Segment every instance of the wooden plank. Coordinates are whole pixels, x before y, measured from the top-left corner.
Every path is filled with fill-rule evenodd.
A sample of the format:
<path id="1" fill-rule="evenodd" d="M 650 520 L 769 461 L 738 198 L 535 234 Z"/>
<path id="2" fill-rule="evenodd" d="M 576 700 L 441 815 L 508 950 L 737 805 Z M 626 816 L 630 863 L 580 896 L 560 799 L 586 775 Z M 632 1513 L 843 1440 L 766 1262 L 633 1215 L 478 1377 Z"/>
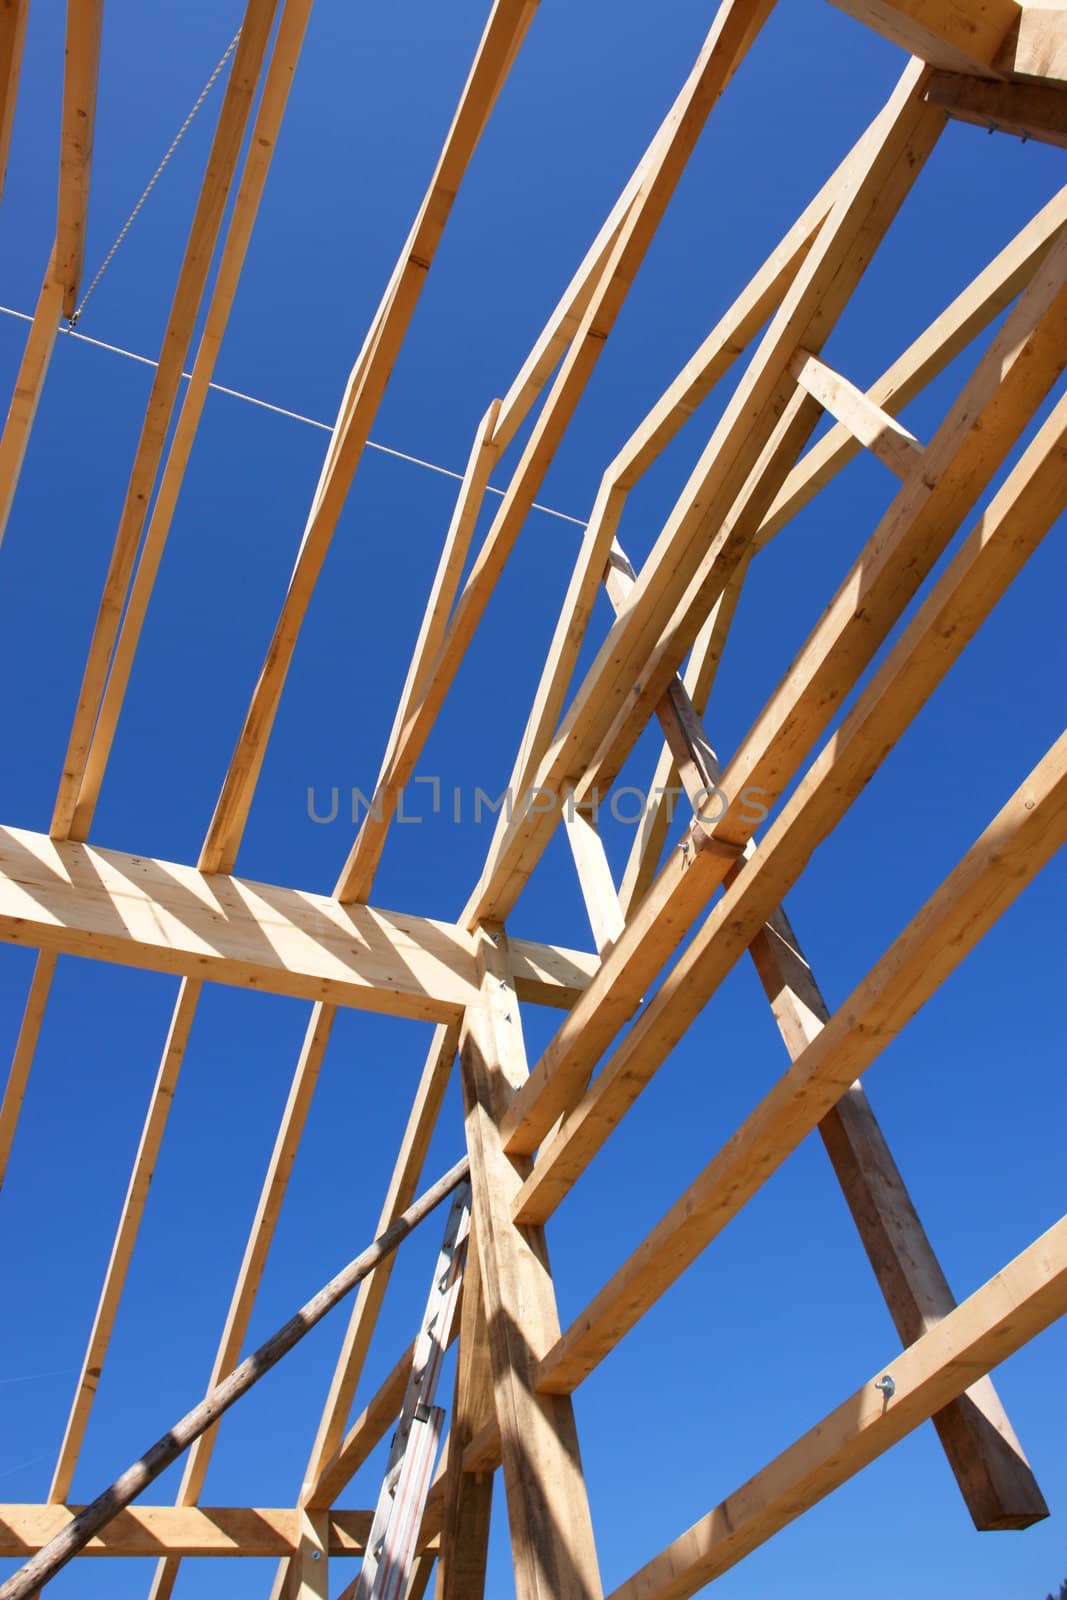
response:
<path id="1" fill-rule="evenodd" d="M 0 828 L 0 941 L 278 993 L 435 1021 L 450 1021 L 477 994 L 471 938 L 461 928 L 367 907 L 342 907 L 330 898 L 219 875 L 207 877 L 191 867 L 56 840 L 24 830 Z"/>
<path id="2" fill-rule="evenodd" d="M 66 12 L 66 39 L 56 243 L 56 273 L 63 290 L 63 314 L 70 318 L 74 313 L 82 276 L 96 110 L 103 11 L 103 0 L 69 0 Z"/>
<path id="3" fill-rule="evenodd" d="M 237 289 L 272 160 L 311 9 L 311 0 L 285 0 L 224 243 L 199 345 L 144 538 L 85 760 L 76 788 L 69 837 L 84 841 L 88 836 L 145 617 Z"/>
<path id="4" fill-rule="evenodd" d="M 32 320 L 0 441 L 0 544 L 6 530 L 32 427 L 52 356 L 62 310 L 62 287 L 55 275 L 54 253 L 46 270 Z"/>
<path id="5" fill-rule="evenodd" d="M 179 1557 L 270 1556 L 290 1553 L 297 1543 L 298 1513 L 290 1507 L 284 1509 L 134 1505 L 119 1513 L 84 1549 L 84 1556 L 145 1557 L 166 1553 Z M 80 1507 L 61 1504 L 30 1505 L 12 1504 L 0 1506 L 0 1558 L 17 1558 L 35 1554 L 71 1521 Z M 330 1555 L 361 1555 L 371 1522 L 370 1510 L 338 1510 L 328 1513 Z"/>
<path id="6" fill-rule="evenodd" d="M 1067 825 L 1067 738 L 1065 734 L 859 988 L 804 1050 L 797 1063 L 733 1139 L 595 1302 L 597 1314 L 585 1313 L 566 1337 L 589 1358 L 651 1305 L 653 1278 L 663 1291 L 834 1104 L 956 966 L 1060 845 Z M 820 816 L 819 835 L 848 808 L 836 785 L 852 797 L 858 791 L 972 634 L 1038 536 L 1031 530 L 1045 518 L 1024 496 L 1015 519 L 1005 519 L 989 560 L 974 559 L 985 525 L 960 555 L 973 557 L 962 569 L 955 562 L 841 730 L 841 741 L 822 756 L 693 942 L 700 993 L 704 1000 L 758 930 L 748 921 L 753 887 L 772 876 L 777 901 L 801 869 L 794 854 L 783 871 L 784 848 L 810 856 L 811 835 L 798 839 L 804 816 L 812 817 L 821 800 L 831 808 Z M 664 1044 L 656 1023 L 673 1003 L 684 1011 L 684 1019 L 670 1018 L 676 1039 L 694 1013 L 697 984 L 685 988 L 672 973 L 638 1026 L 646 1037 L 631 1046 L 635 1028 L 593 1085 L 626 1064 L 625 1092 L 617 1084 L 605 1102 L 616 1120 L 649 1076 L 645 1061 Z M 517 1216 L 547 1211 L 545 1196 L 526 1193 L 514 1207 Z M 1049 472 L 1052 493 L 1064 497 L 1062 456 Z M 807 1068 L 827 1059 L 835 1075 L 814 1080 Z M 564 1165 L 581 1170 L 573 1144 Z M 562 1370 L 562 1346 L 551 1359 L 557 1373 Z M 761 924 L 776 907 L 769 893 Z M 556 1199 L 564 1186 L 557 1176 L 551 1187 Z M 1016 538 L 1024 544 L 1022 557 L 1010 547 Z M 580 1367 L 568 1358 L 571 1378 Z"/>
<path id="7" fill-rule="evenodd" d="M 611 869 L 597 824 L 589 812 L 573 804 L 573 793 L 564 799 L 564 817 L 565 827 L 590 925 L 599 954 L 603 957 L 622 933 L 624 920 Z"/>
<path id="8" fill-rule="evenodd" d="M 329 1600 L 329 1512 L 309 1512 L 303 1508 L 298 1508 L 297 1515 L 298 1540 L 290 1561 L 290 1594 L 293 1600 Z"/>
<path id="9" fill-rule="evenodd" d="M 437 1600 L 481 1600 L 485 1587 L 493 1487 L 493 1471 L 474 1473 L 465 1471 L 464 1455 L 467 1447 L 484 1426 L 496 1423 L 486 1318 L 475 1239 L 468 1246 L 451 1430 L 441 1513 L 441 1545 Z M 424 1520 L 423 1537 L 428 1530 Z"/>
<path id="10" fill-rule="evenodd" d="M 967 1392 L 976 1375 L 988 1372 L 1067 1312 L 1067 1221 L 1060 1220 L 912 1347 L 895 1357 L 837 1409 L 613 1592 L 609 1600 L 686 1600 L 874 1460 L 954 1398 Z M 876 1385 L 884 1372 L 890 1371 L 895 1388 L 888 1403 Z"/>
<path id="11" fill-rule="evenodd" d="M 858 441 L 897 476 L 903 479 L 916 467 L 922 455 L 922 447 L 917 439 L 888 413 L 879 408 L 858 388 L 817 358 L 802 350 L 794 357 L 791 369 L 798 382 L 829 413 L 852 433 Z"/>
<path id="12" fill-rule="evenodd" d="M 562 946 L 548 945 L 513 937 L 509 939 L 511 974 L 520 1000 L 569 1010 L 588 986 L 600 963 L 598 953 L 573 950 Z"/>
<path id="13" fill-rule="evenodd" d="M 796 390 L 787 366 L 799 344 L 817 354 L 874 248 L 916 178 L 943 125 L 944 115 L 924 102 L 926 71 L 914 63 L 865 137 L 850 181 L 819 233 L 647 560 L 627 613 L 616 620 L 574 698 L 536 777 L 537 786 L 560 796 L 565 782 L 583 779 L 598 748 L 605 716 L 634 702 L 627 725 L 631 746 L 687 651 L 709 607 L 751 547 L 747 519 L 734 531 L 724 525 Z M 516 817 L 501 838 L 463 915 L 469 927 L 482 915 L 498 916 L 510 909 L 552 834 L 559 810 Z M 674 611 L 692 581 L 698 587 L 693 606 L 708 601 L 690 629 L 673 627 Z M 760 484 L 768 499 L 775 494 L 791 463 L 785 447 Z M 674 641 L 659 663 L 662 681 L 646 671 L 648 659 L 666 635 Z M 795 438 L 788 430 L 780 442 L 801 448 L 806 436 L 804 417 L 800 417 Z M 613 750 L 618 761 L 627 753 L 625 739 Z"/>
<path id="14" fill-rule="evenodd" d="M 80 1373 L 48 1495 L 50 1503 L 64 1503 L 69 1496 L 76 1465 L 100 1379 L 129 1265 L 138 1233 L 200 993 L 200 982 L 183 980 L 153 1088 Z M 236 1365 L 239 1350 L 228 1368 Z"/>
<path id="15" fill-rule="evenodd" d="M 463 589 L 420 698 L 380 778 L 371 817 L 364 820 L 339 883 L 339 896 L 347 901 L 373 865 L 382 840 L 382 820 L 393 815 L 401 789 L 410 780 L 433 725 L 544 478 L 545 473 L 590 378 L 645 253 L 708 116 L 773 4 L 773 0 L 724 0 L 694 68 L 665 123 L 670 135 L 653 143 L 654 154 L 635 201 L 623 220 L 599 281 L 591 297 Z M 524 793 L 528 785 L 519 781 L 513 788 Z"/>
<path id="16" fill-rule="evenodd" d="M 537 1395 L 532 1384 L 536 1364 L 558 1336 L 558 1318 L 543 1231 L 516 1227 L 508 1214 L 521 1177 L 503 1151 L 497 1128 L 502 1109 L 526 1072 L 518 1001 L 508 975 L 504 933 L 480 932 L 482 1000 L 466 1014 L 460 1048 L 477 1245 L 485 1303 L 496 1412 L 499 1425 L 518 1600 L 599 1600 L 601 1586 L 571 1401 Z"/>
<path id="17" fill-rule="evenodd" d="M 952 73 L 937 73 L 932 77 L 927 93 L 931 102 L 942 106 L 953 119 L 990 130 L 1067 148 L 1067 91 L 1042 84 L 997 83 L 988 79 Z"/>
<path id="18" fill-rule="evenodd" d="M 177 284 L 136 450 L 79 693 L 50 831 L 57 837 L 66 837 L 72 824 L 77 793 L 132 573 L 200 305 L 253 100 L 278 0 L 249 0 Z"/>
<path id="19" fill-rule="evenodd" d="M 1018 80 L 1063 85 L 1067 80 L 1067 11 L 1057 0 L 1037 0 L 1032 4 L 1022 4 L 1015 23 L 995 61 L 996 70 Z"/>
<path id="20" fill-rule="evenodd" d="M 1067 186 L 1048 202 L 867 391 L 868 400 L 893 415 L 925 388 L 1025 287 L 1067 221 Z M 842 425 L 836 426 L 811 447 L 788 476 L 755 536 L 755 549 L 761 549 L 862 449 L 859 439 Z"/>
<path id="21" fill-rule="evenodd" d="M 1017 23 L 1021 8 L 1012 0 L 970 0 L 963 6 L 952 0 L 832 0 L 837 7 L 913 55 L 947 71 L 974 73 L 984 76 L 999 76 L 992 66 L 1005 41 Z"/>
<path id="22" fill-rule="evenodd" d="M 9 154 L 21 67 L 29 0 L 0 0 L 0 196 L 3 191 Z"/>
<path id="23" fill-rule="evenodd" d="M 377 410 L 465 172 L 518 47 L 536 11 L 536 0 L 496 0 L 428 189 L 361 352 L 344 399 L 275 631 L 218 801 L 199 864 L 206 873 L 232 868 L 299 631 Z"/>
<path id="24" fill-rule="evenodd" d="M 370 807 L 360 831 L 361 850 L 351 856 L 335 891 L 341 900 L 364 902 L 370 897 L 377 865 L 392 821 L 392 811 L 379 802 L 379 789 L 388 780 L 396 749 L 421 694 L 442 641 L 456 597 L 474 530 L 483 504 L 490 474 L 501 453 L 493 436 L 501 402 L 493 400 L 476 433 L 407 674 Z"/>

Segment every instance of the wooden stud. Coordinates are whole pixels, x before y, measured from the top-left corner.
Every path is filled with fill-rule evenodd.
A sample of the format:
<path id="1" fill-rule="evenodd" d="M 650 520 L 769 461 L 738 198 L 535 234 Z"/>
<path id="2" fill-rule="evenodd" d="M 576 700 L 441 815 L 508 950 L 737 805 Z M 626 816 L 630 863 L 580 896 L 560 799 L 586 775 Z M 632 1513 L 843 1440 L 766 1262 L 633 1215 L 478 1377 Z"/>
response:
<path id="1" fill-rule="evenodd" d="M 0 0 L 0 196 L 3 191 L 10 147 L 21 67 L 29 0 Z"/>
<path id="2" fill-rule="evenodd" d="M 860 390 L 817 358 L 799 350 L 790 366 L 799 384 L 881 462 L 902 479 L 916 468 L 922 455 L 922 447 L 914 436 L 890 415 L 878 407 Z"/>
<path id="3" fill-rule="evenodd" d="M 483 930 L 478 937 L 483 996 L 467 1013 L 460 1045 L 476 1236 L 487 1319 L 489 1346 L 515 1565 L 517 1600 L 599 1600 L 601 1588 L 572 1407 L 569 1400 L 537 1395 L 532 1376 L 540 1359 L 558 1336 L 558 1320 L 543 1231 L 516 1227 L 508 1214 L 522 1177 L 503 1151 L 498 1132 L 499 1117 L 526 1070 L 518 1003 L 508 972 L 503 931 Z"/>
<path id="4" fill-rule="evenodd" d="M 144 1558 L 166 1553 L 178 1558 L 237 1556 L 270 1557 L 292 1551 L 297 1544 L 299 1513 L 293 1509 L 147 1506 L 139 1504 L 121 1512 L 84 1548 L 83 1555 Z M 80 1508 L 61 1504 L 19 1505 L 0 1505 L 0 1559 L 20 1558 L 35 1554 L 69 1523 Z M 330 1555 L 361 1555 L 373 1514 L 368 1510 L 335 1510 L 327 1514 Z"/>
<path id="5" fill-rule="evenodd" d="M 66 42 L 56 243 L 56 274 L 63 291 L 63 314 L 70 318 L 74 313 L 82 276 L 96 110 L 104 0 L 69 0 L 66 17 Z"/>
<path id="6" fill-rule="evenodd" d="M 32 427 L 51 360 L 62 311 L 62 286 L 55 274 L 55 258 L 53 254 L 47 267 L 33 317 L 0 442 L 0 544 L 6 530 Z"/>
<path id="7" fill-rule="evenodd" d="M 460 1340 L 447 1467 L 441 1512 L 441 1549 L 435 1600 L 478 1600 L 484 1594 L 493 1486 L 493 1472 L 470 1473 L 465 1470 L 464 1451 L 484 1426 L 496 1423 L 486 1314 L 475 1240 L 469 1244 L 460 1330 Z"/>
<path id="8" fill-rule="evenodd" d="M 1008 84 L 960 74 L 938 73 L 932 77 L 927 93 L 931 102 L 942 106 L 953 119 L 993 131 L 1067 148 L 1067 93 L 1063 89 L 1034 84 Z"/>
<path id="9" fill-rule="evenodd" d="M 137 552 L 208 273 L 275 14 L 277 0 L 249 0 L 172 305 L 135 455 L 81 684 L 50 831 L 57 838 L 68 837 L 73 821 L 77 795 Z"/>

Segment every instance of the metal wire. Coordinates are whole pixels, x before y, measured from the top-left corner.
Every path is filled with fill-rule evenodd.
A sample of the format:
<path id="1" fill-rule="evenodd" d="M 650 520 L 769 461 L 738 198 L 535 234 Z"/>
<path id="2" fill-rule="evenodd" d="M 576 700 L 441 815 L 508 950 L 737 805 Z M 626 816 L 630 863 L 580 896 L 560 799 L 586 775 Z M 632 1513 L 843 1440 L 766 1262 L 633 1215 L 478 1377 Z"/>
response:
<path id="1" fill-rule="evenodd" d="M 125 238 L 130 228 L 183 138 L 208 94 L 232 55 L 240 39 L 239 29 L 210 76 L 141 196 L 126 221 L 71 318 L 69 324 L 71 330 L 75 327 L 83 313 L 88 302 Z"/>

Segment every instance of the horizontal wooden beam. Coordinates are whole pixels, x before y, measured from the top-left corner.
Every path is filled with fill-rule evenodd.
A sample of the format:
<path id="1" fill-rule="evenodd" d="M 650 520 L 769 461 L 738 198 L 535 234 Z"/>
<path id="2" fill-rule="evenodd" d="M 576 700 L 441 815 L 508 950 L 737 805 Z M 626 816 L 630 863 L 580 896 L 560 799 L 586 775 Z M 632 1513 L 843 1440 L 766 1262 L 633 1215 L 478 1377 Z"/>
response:
<path id="1" fill-rule="evenodd" d="M 21 829 L 0 828 L 0 941 L 281 994 L 434 1021 L 450 1021 L 477 995 L 472 938 L 458 926 L 366 907 L 343 907 L 330 898 L 222 875 L 203 875 L 193 867 L 61 841 Z"/>
<path id="2" fill-rule="evenodd" d="M 542 1363 L 537 1383 L 547 1391 L 570 1393 L 725 1227 L 920 1009 L 1067 839 L 1067 737 L 1065 733 L 891 947 L 723 1148 L 566 1332 Z"/>
<path id="3" fill-rule="evenodd" d="M 609 1600 L 686 1600 L 888 1450 L 984 1375 L 1067 1312 L 1067 1220 L 1063 1218 L 912 1346 L 881 1368 L 852 1396 L 612 1593 Z M 877 1386 L 886 1372 L 893 1380 L 891 1397 Z M 882 1529 L 872 1523 L 870 1536 L 877 1539 Z"/>
<path id="4" fill-rule="evenodd" d="M 599 954 L 517 938 L 509 938 L 509 952 L 512 976 L 519 1000 L 566 1010 L 574 1005 L 592 980 L 600 966 Z"/>
<path id="5" fill-rule="evenodd" d="M 290 1508 L 237 1508 L 156 1506 L 134 1505 L 119 1513 L 82 1551 L 85 1556 L 149 1557 L 163 1554 L 183 1557 L 256 1556 L 287 1556 L 297 1545 L 298 1512 Z M 73 1520 L 80 1507 L 61 1504 L 0 1504 L 0 1558 L 16 1558 L 35 1554 Z M 357 1555 L 363 1551 L 373 1515 L 369 1510 L 337 1510 L 329 1513 L 330 1556 Z"/>
<path id="6" fill-rule="evenodd" d="M 1022 8 L 1012 0 L 969 0 L 962 4 L 955 0 L 832 0 L 838 8 L 895 43 L 910 54 L 945 70 L 997 76 L 993 64 L 1019 19 Z"/>
<path id="7" fill-rule="evenodd" d="M 937 73 L 932 77 L 926 97 L 947 111 L 952 118 L 990 130 L 1067 148 L 1067 90 L 1042 84 L 1020 83 L 1000 83 L 980 77 L 949 73 Z"/>

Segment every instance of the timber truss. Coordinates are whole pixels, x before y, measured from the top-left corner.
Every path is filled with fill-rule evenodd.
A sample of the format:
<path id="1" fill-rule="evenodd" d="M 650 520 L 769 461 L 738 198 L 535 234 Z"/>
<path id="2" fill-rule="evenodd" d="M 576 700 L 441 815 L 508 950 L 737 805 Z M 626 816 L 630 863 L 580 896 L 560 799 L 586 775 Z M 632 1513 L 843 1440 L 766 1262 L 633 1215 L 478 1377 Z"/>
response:
<path id="1" fill-rule="evenodd" d="M 810 1133 L 819 1131 L 899 1334 L 890 1387 L 871 1381 L 615 1590 L 612 1600 L 678 1600 L 700 1589 L 929 1418 L 978 1528 L 1024 1528 L 1048 1511 L 987 1372 L 1067 1310 L 1067 1218 L 957 1305 L 859 1080 L 1067 836 L 1067 735 L 1049 751 L 843 1005 L 827 1005 L 782 901 L 1067 504 L 1067 398 L 1054 395 L 1067 355 L 1067 189 L 1055 197 L 865 392 L 819 354 L 950 116 L 1062 144 L 1067 140 L 1067 12 L 1001 0 L 837 0 L 902 48 L 900 81 L 882 110 L 605 470 L 516 757 L 510 791 L 552 798 L 499 816 L 481 877 L 455 923 L 377 908 L 374 881 L 394 813 L 704 123 L 772 9 L 772 0 L 723 0 L 690 74 L 511 386 L 478 423 L 370 810 L 329 897 L 240 879 L 233 871 L 294 647 L 378 407 L 467 166 L 537 9 L 536 0 L 495 0 L 434 174 L 346 388 L 277 625 L 196 865 L 145 859 L 90 843 L 95 808 L 150 597 L 271 161 L 311 0 L 248 0 L 114 543 L 48 834 L 0 829 L 0 936 L 39 951 L 0 1117 L 0 1165 L 8 1155 L 58 956 L 69 953 L 178 975 L 180 989 L 46 1504 L 0 1507 L 0 1555 L 33 1556 L 73 1520 L 67 1501 L 202 985 L 218 981 L 314 1003 L 211 1377 L 214 1386 L 237 1366 L 302 1127 L 338 1007 L 430 1020 L 436 1029 L 382 1210 L 379 1234 L 411 1205 L 448 1077 L 459 1059 L 472 1190 L 471 1250 L 452 1336 L 458 1338 L 456 1391 L 406 1590 L 468 1600 L 482 1594 L 494 1469 L 502 1465 L 519 1600 L 598 1600 L 602 1590 L 571 1395 Z M 560 1328 L 544 1225 L 744 953 L 754 961 L 791 1065 L 571 1326 Z M 280 1557 L 275 1596 L 325 1597 L 331 1561 L 362 1550 L 371 1512 L 337 1508 L 352 1477 L 399 1415 L 412 1352 L 352 1420 L 350 1415 L 389 1277 L 391 1256 L 363 1275 L 295 1508 L 204 1508 L 200 1502 L 217 1429 L 191 1442 L 176 1504 L 120 1508 L 93 1537 L 90 1554 L 159 1556 L 151 1600 L 166 1600 L 183 1558 L 221 1553 Z M 815 494 L 864 449 L 898 480 L 889 505 L 763 712 L 721 768 L 701 719 L 749 564 Z M 0 445 L 0 518 L 6 521 L 61 316 L 73 313 L 81 281 L 103 0 L 69 0 L 57 233 Z M 639 571 L 616 538 L 629 492 L 730 369 L 740 374 L 709 440 Z M 651 802 L 620 883 L 611 872 L 593 811 L 654 719 L 664 742 L 649 793 L 680 784 L 694 815 L 671 849 L 666 804 Z M 507 919 L 558 826 L 569 841 L 596 954 L 523 940 Z M 983 331 L 1003 319 L 931 438 L 920 442 L 895 417 Z M 28 0 L 0 6 L 0 170 L 5 164 Z M 481 546 L 468 558 L 491 472 L 525 422 L 530 431 Z M 517 1002 L 560 1007 L 560 1027 L 532 1065 L 525 1056 Z M 860 679 L 967 519 L 974 523 L 870 677 Z M 602 589 L 616 615 L 578 682 L 578 654 Z M 205 295 L 206 326 L 179 406 L 180 380 Z M 843 699 L 857 687 L 851 709 L 824 741 Z M 706 801 L 716 789 L 729 803 L 712 821 Z M 805 449 L 824 412 L 834 425 Z"/>

